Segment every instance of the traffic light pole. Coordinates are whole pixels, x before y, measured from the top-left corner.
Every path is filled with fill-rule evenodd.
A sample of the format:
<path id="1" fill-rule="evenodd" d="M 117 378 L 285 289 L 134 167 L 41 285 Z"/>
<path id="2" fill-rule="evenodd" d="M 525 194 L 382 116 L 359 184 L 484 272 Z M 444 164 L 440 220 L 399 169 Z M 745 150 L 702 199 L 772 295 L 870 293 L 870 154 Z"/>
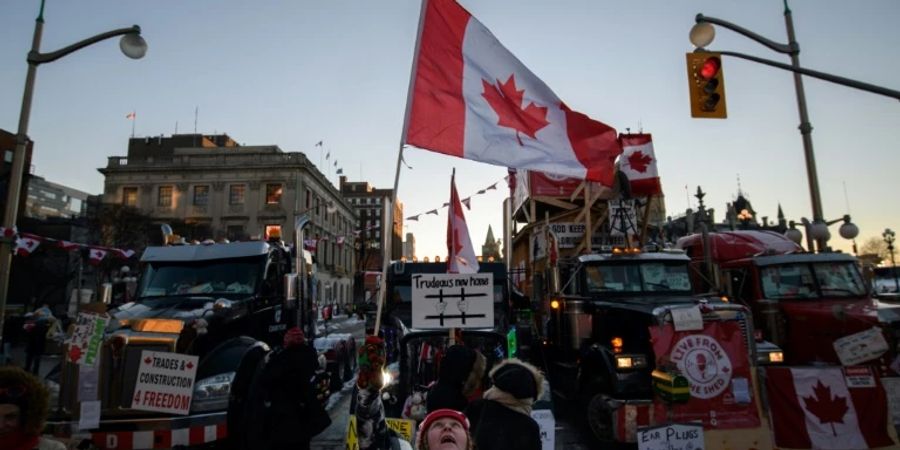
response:
<path id="1" fill-rule="evenodd" d="M 885 95 L 900 99 L 900 92 L 894 91 L 832 75 L 801 68 L 799 60 L 800 47 L 796 41 L 791 11 L 785 2 L 784 14 L 789 44 L 782 44 L 768 39 L 751 31 L 727 21 L 698 14 L 695 19 L 697 23 L 708 23 L 722 26 L 747 37 L 779 53 L 788 54 L 791 58 L 791 64 L 787 65 L 755 57 L 734 52 L 716 52 L 725 55 L 732 56 L 784 69 L 793 72 L 800 120 L 799 128 L 803 142 L 808 181 L 812 206 L 813 219 L 814 223 L 824 222 L 824 216 L 821 200 L 811 134 L 812 126 L 809 120 L 803 83 L 801 75 L 807 75 L 844 85 Z M 826 247 L 826 239 L 820 235 L 816 240 L 818 251 L 824 251 Z"/>

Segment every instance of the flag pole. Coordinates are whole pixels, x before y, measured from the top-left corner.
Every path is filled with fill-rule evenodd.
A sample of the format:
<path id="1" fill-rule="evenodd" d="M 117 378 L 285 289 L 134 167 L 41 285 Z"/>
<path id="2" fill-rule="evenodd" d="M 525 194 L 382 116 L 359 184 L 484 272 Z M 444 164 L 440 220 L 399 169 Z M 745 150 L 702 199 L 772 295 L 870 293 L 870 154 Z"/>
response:
<path id="1" fill-rule="evenodd" d="M 398 151 L 395 176 L 390 205 L 390 221 L 382 221 L 386 225 L 390 222 L 390 233 L 393 233 L 393 224 L 394 218 L 393 209 L 396 202 L 401 165 L 403 158 L 403 147 L 405 142 L 411 107 L 411 101 L 415 84 L 415 76 L 418 59 L 428 0 L 422 0 L 416 40 L 411 66 L 406 108 Z M 385 248 L 382 253 L 383 259 L 382 275 L 377 302 L 377 307 L 373 335 L 378 337 L 380 330 L 381 316 L 386 293 L 387 275 L 390 263 L 389 249 Z"/>

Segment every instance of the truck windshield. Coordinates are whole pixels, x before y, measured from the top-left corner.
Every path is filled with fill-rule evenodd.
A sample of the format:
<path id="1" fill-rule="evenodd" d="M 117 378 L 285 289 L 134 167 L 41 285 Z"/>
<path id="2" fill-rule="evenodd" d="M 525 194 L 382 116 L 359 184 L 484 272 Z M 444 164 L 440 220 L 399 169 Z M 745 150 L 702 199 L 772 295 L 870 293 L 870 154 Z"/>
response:
<path id="1" fill-rule="evenodd" d="M 761 274 L 764 294 L 766 298 L 775 299 L 818 299 L 832 297 L 858 297 L 866 294 L 866 289 L 858 269 L 852 262 L 822 262 L 820 263 L 800 263 L 776 265 L 763 267 Z"/>
<path id="2" fill-rule="evenodd" d="M 150 263 L 143 274 L 138 292 L 138 297 L 159 297 L 173 295 L 249 294 L 255 292 L 264 267 L 265 258 L 248 258 L 195 262 L 166 262 Z"/>
<path id="3" fill-rule="evenodd" d="M 587 265 L 585 269 L 587 289 L 588 293 L 617 293 L 666 292 L 682 292 L 686 294 L 691 292 L 688 268 L 686 264 L 679 262 L 643 262 L 630 264 L 615 264 Z"/>

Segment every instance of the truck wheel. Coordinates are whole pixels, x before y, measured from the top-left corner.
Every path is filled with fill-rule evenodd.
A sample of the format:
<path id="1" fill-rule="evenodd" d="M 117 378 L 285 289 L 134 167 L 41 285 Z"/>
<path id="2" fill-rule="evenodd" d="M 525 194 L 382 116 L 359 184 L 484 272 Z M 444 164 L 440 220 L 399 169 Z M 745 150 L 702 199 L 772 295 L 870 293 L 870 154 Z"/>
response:
<path id="1" fill-rule="evenodd" d="M 593 435 L 599 442 L 607 444 L 613 442 L 615 438 L 613 420 L 613 412 L 610 408 L 608 402 L 608 397 L 603 394 L 594 394 L 588 402 L 586 418 Z"/>

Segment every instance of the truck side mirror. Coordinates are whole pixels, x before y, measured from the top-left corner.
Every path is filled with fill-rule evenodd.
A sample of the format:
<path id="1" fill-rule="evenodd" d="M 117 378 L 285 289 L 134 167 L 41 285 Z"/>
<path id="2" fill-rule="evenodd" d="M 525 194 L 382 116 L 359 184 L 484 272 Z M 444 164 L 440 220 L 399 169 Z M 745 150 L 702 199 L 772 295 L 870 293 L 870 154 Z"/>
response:
<path id="1" fill-rule="evenodd" d="M 283 278 L 284 288 L 284 307 L 287 309 L 292 309 L 296 308 L 297 302 L 297 273 L 291 273 L 289 274 L 285 274 Z"/>

